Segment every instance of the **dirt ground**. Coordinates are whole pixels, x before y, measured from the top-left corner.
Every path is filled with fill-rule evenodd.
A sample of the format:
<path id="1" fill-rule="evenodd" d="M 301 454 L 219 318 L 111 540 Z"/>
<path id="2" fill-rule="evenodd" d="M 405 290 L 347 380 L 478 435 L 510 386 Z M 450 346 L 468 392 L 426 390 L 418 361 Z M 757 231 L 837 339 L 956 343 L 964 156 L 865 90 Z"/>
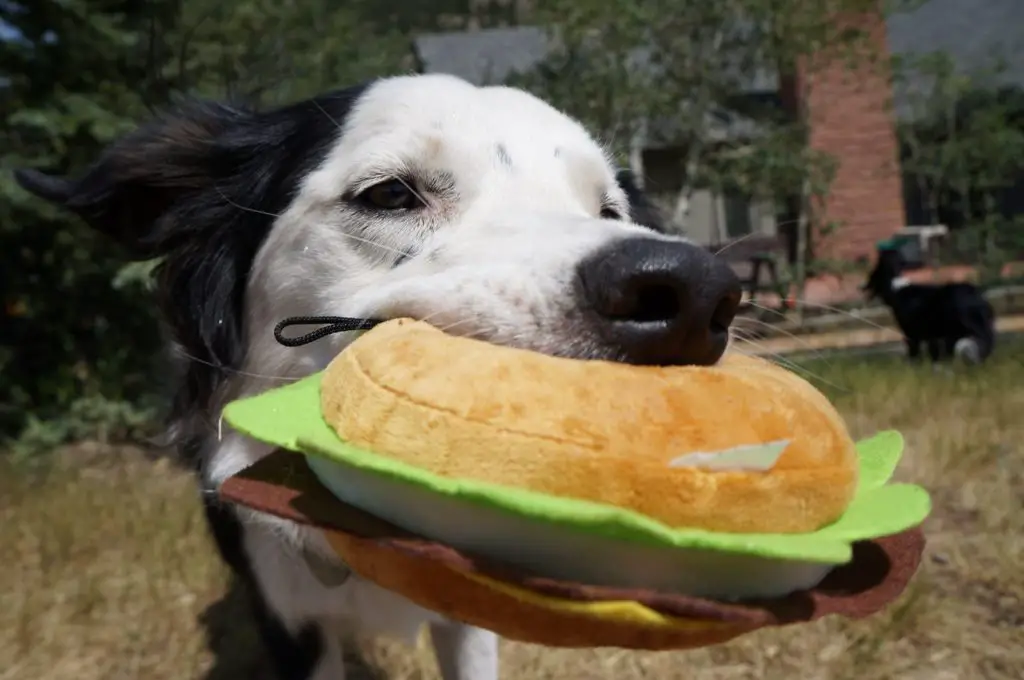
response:
<path id="1" fill-rule="evenodd" d="M 721 646 L 684 653 L 633 653 L 615 650 L 562 651 L 512 643 L 502 644 L 504 680 L 570 680 L 574 679 L 829 680 L 1020 680 L 1024 675 L 1024 395 L 1024 355 L 1007 349 L 983 369 L 946 374 L 906 366 L 896 358 L 818 362 L 795 367 L 834 399 L 857 437 L 891 426 L 902 430 L 909 444 L 897 477 L 925 485 L 932 493 L 936 510 L 925 526 L 929 542 L 925 563 L 909 592 L 886 613 L 860 622 L 831 619 L 803 626 L 760 632 Z M 211 548 L 190 478 L 163 462 L 145 458 L 137 449 L 82 445 L 55 454 L 56 464 L 44 471 L 9 465 L 0 474 L 0 542 L 5 560 L 0 578 L 0 680 L 270 680 L 243 605 Z M 386 641 L 355 641 L 351 677 L 426 680 L 438 677 L 426 646 L 411 650 Z"/>

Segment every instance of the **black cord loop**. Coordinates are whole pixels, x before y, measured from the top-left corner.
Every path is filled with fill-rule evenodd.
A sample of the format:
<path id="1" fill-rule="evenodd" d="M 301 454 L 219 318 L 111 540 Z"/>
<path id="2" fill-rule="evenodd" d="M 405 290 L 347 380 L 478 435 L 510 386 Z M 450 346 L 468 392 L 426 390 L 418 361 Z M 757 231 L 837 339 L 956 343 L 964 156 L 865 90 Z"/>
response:
<path id="1" fill-rule="evenodd" d="M 310 343 L 332 334 L 371 329 L 383 321 L 378 319 L 326 316 L 304 316 L 300 317 L 289 317 L 278 323 L 274 330 L 274 338 L 281 344 L 288 347 L 296 347 Z M 322 327 L 303 335 L 295 337 L 287 337 L 282 334 L 285 328 L 298 325 L 322 325 Z"/>

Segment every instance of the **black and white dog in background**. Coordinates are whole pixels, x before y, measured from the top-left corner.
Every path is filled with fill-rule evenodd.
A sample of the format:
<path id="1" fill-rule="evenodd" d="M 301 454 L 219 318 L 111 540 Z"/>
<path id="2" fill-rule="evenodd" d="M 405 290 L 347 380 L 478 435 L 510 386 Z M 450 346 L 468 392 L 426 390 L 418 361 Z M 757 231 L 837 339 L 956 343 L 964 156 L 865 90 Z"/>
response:
<path id="1" fill-rule="evenodd" d="M 968 363 L 977 364 L 986 360 L 993 351 L 995 342 L 995 325 L 993 308 L 976 287 L 968 283 L 928 284 L 910 283 L 903 275 L 906 263 L 898 250 L 883 250 L 863 289 L 872 297 L 880 298 L 891 310 L 905 339 L 909 358 L 917 360 L 920 356 L 921 345 L 926 343 L 931 361 L 936 362 L 957 357 Z"/>
<path id="2" fill-rule="evenodd" d="M 17 177 L 25 189 L 67 208 L 122 243 L 138 259 L 159 258 L 158 301 L 185 366 L 172 413 L 177 446 L 198 471 L 210 526 L 225 562 L 251 587 L 258 624 L 280 678 L 300 680 L 342 680 L 344 672 L 340 641 L 346 632 L 414 635 L 427 624 L 445 680 L 492 680 L 497 677 L 497 642 L 491 633 L 447 621 L 346 571 L 318 533 L 273 517 L 221 505 L 212 499 L 220 482 L 269 453 L 267 446 L 217 426 L 225 402 L 322 370 L 350 338 L 336 336 L 294 349 L 277 344 L 271 330 L 284 317 L 308 315 L 423 319 L 456 334 L 563 356 L 649 364 L 712 364 L 722 356 L 739 299 L 739 284 L 728 267 L 683 239 L 660 234 L 656 223 L 639 224 L 650 209 L 625 175 L 617 174 L 605 151 L 578 123 L 525 92 L 501 87 L 478 88 L 452 76 L 392 77 L 264 113 L 203 102 L 185 106 L 112 145 L 84 175 L 70 180 L 22 170 Z"/>

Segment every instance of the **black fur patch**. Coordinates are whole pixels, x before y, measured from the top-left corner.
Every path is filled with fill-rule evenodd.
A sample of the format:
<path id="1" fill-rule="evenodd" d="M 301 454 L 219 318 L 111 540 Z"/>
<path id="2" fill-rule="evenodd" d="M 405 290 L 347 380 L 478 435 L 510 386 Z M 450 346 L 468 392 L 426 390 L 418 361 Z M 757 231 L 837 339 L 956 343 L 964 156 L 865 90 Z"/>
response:
<path id="1" fill-rule="evenodd" d="M 662 217 L 657 209 L 637 184 L 631 171 L 623 169 L 617 172 L 616 180 L 625 193 L 629 201 L 631 219 L 636 223 L 661 233 L 665 233 L 665 226 Z"/>

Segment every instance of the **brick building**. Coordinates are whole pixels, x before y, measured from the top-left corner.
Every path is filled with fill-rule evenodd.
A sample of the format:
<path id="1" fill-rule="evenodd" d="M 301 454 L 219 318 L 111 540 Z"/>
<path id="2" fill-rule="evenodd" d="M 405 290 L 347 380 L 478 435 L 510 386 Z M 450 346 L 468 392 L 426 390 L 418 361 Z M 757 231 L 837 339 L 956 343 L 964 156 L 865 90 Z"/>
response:
<path id="1" fill-rule="evenodd" d="M 854 67 L 840 59 L 828 60 L 826 64 L 812 69 L 803 69 L 794 77 L 783 80 L 780 94 L 789 107 L 801 109 L 808 122 L 810 147 L 829 153 L 838 163 L 828 198 L 818 217 L 819 224 L 835 223 L 836 229 L 815 235 L 812 245 L 815 257 L 849 261 L 872 256 L 877 241 L 890 237 L 906 224 L 899 160 L 899 146 L 891 107 L 892 85 L 887 63 L 889 58 L 885 21 L 880 13 L 848 20 L 864 31 L 874 58 Z"/>

